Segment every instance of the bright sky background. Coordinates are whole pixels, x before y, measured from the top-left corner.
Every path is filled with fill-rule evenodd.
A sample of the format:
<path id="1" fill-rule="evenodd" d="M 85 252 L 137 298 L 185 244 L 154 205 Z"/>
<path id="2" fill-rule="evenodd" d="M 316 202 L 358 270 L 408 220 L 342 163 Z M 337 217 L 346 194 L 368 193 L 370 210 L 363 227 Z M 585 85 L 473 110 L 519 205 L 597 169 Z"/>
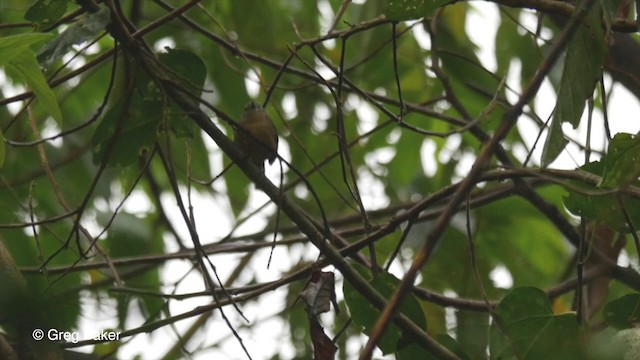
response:
<path id="1" fill-rule="evenodd" d="M 283 289 L 263 295 L 257 302 L 241 305 L 245 316 L 251 321 L 259 324 L 249 331 L 239 331 L 254 360 L 268 359 L 275 353 L 280 353 L 285 358 L 294 356 L 293 345 L 282 339 L 289 339 L 287 324 L 272 316 L 288 305 L 284 300 L 286 293 Z M 480 49 L 478 54 L 484 66 L 491 70 L 496 68 L 493 43 L 497 26 L 497 7 L 492 3 L 474 2 L 473 6 L 478 10 L 469 13 L 467 24 L 468 33 Z M 229 337 L 229 330 L 216 312 L 214 321 L 210 321 L 206 335 L 200 334 L 188 345 L 191 350 L 199 340 L 203 344 L 213 343 L 213 339 L 230 338 L 221 349 L 200 352 L 193 359 L 242 359 L 243 354 L 236 340 Z M 195 206 L 201 219 L 197 219 L 204 240 L 214 241 L 227 234 L 232 225 L 230 221 L 222 221 L 224 217 L 217 216 L 216 227 L 208 227 L 209 221 L 205 216 L 229 213 L 228 205 L 223 201 L 211 201 L 206 197 L 194 196 Z M 273 267 L 266 271 L 267 250 L 261 251 L 250 265 L 266 269 L 257 273 L 260 281 L 268 281 L 280 278 L 280 271 L 290 267 L 285 262 L 297 262 L 302 259 L 314 260 L 317 253 L 311 246 L 300 246 L 293 248 L 291 257 L 275 250 Z M 171 327 L 164 327 L 149 335 L 138 335 L 125 346 L 124 356 L 137 354 L 141 348 L 148 349 L 143 359 L 153 360 L 165 352 L 175 341 L 175 336 Z M 609 107 L 610 119 L 624 118 L 631 114 L 640 114 L 640 103 L 621 86 L 614 86 Z M 96 311 L 95 304 L 85 304 L 84 314 L 98 314 L 106 319 L 84 317 L 80 328 L 84 330 L 83 335 L 91 335 L 97 329 L 116 326 L 113 322 L 114 314 L 104 314 L 104 308 Z M 551 112 L 555 104 L 555 93 L 546 80 L 536 100 L 536 111 L 544 120 Z M 173 261 L 164 267 L 163 276 L 169 284 L 186 272 L 191 265 L 183 261 Z M 564 152 L 552 166 L 571 169 L 583 161 L 583 155 L 574 150 Z M 171 312 L 177 314 L 191 310 L 196 306 L 208 303 L 209 298 L 172 301 Z M 223 256 L 216 255 L 213 259 L 222 278 L 226 278 L 238 258 L 231 255 Z M 189 276 L 177 289 L 177 293 L 201 291 L 203 286 L 200 276 Z M 638 121 L 615 121 L 610 124 L 613 133 L 622 131 L 634 133 L 638 131 Z M 598 112 L 594 117 L 593 138 L 597 148 L 603 148 L 602 117 Z M 491 275 L 498 286 L 510 287 L 511 277 L 506 268 L 497 268 Z M 537 127 L 529 120 L 523 118 L 518 123 L 518 129 L 525 134 L 537 134 Z M 584 139 L 587 125 L 585 120 L 577 130 L 565 127 L 566 132 L 579 139 Z M 249 232 L 264 225 L 264 219 L 258 218 L 242 227 L 238 233 Z M 517 63 L 507 81 L 512 88 L 519 90 Z M 221 169 L 221 155 L 212 144 L 212 165 L 214 169 Z M 226 308 L 225 313 L 237 327 L 244 323 L 233 309 Z M 350 342 L 347 351 L 356 359 L 358 350 L 365 340 L 364 336 L 360 343 Z M 196 319 L 188 319 L 174 325 L 178 333 L 187 329 Z M 535 30 L 536 18 L 532 16 L 521 18 L 522 23 Z M 327 314 L 322 317 L 327 333 L 331 332 L 332 314 Z M 137 318 L 133 316 L 127 328 L 139 327 L 144 320 L 141 316 Z M 256 206 L 266 201 L 266 196 L 258 191 L 252 201 Z M 421 42 L 428 44 L 428 39 L 419 26 L 413 33 L 421 37 Z M 267 166 L 267 173 L 273 180 L 277 179 L 277 168 Z M 452 311 L 447 311 L 450 326 L 455 326 L 455 317 Z M 128 206 L 139 206 L 142 198 L 128 200 Z M 533 158 L 539 162 L 542 145 L 540 142 Z M 342 299 L 341 280 L 336 287 L 338 297 Z M 279 152 L 289 159 L 288 149 L 280 147 Z M 471 165 L 474 159 L 469 159 L 466 169 L 458 169 L 463 175 Z M 164 201 L 170 209 L 174 201 L 170 196 Z M 531 147 L 535 137 L 524 138 Z M 296 112 L 287 103 L 285 98 L 284 108 Z M 332 20 L 333 15 L 325 8 L 326 16 Z M 177 220 L 177 228 L 184 230 L 184 226 Z M 266 214 L 271 214 L 274 208 L 270 206 Z M 610 88 L 610 79 L 606 78 L 607 88 Z M 248 89 L 252 91 L 251 82 L 247 82 Z M 166 251 L 178 250 L 169 246 Z M 138 314 L 134 308 L 129 314 Z M 378 351 L 377 358 L 384 358 Z M 393 359 L 392 355 L 383 359 Z M 375 195 L 371 202 L 376 202 Z"/>
<path id="2" fill-rule="evenodd" d="M 294 354 L 292 344 L 281 340 L 290 338 L 286 324 L 278 319 L 264 321 L 250 332 L 239 331 L 254 360 L 267 359 L 277 351 L 285 358 Z M 484 66 L 491 70 L 496 68 L 493 43 L 497 27 L 497 8 L 494 4 L 474 1 L 473 5 L 477 10 L 468 14 L 467 32 L 480 49 L 478 54 Z M 314 260 L 317 253 L 310 245 L 294 247 L 293 256 L 285 257 L 283 253 L 274 252 L 275 269 L 266 270 L 267 250 L 256 256 L 251 265 L 266 269 L 260 272 L 262 282 L 279 278 L 278 263 L 282 264 L 281 269 L 287 269 L 289 265 L 281 262 L 298 262 L 302 258 Z M 256 303 L 242 305 L 243 312 L 251 321 L 268 318 L 288 305 L 284 303 L 285 292 L 279 290 L 265 295 Z M 609 106 L 610 119 L 624 118 L 630 114 L 640 114 L 640 103 L 621 86 L 614 86 Z M 176 340 L 163 341 L 165 335 L 175 340 L 170 328 L 166 327 L 150 336 L 136 336 L 129 346 L 133 355 L 143 346 L 160 354 L 166 352 L 166 347 Z M 544 120 L 550 114 L 555 104 L 555 92 L 546 80 L 536 99 L 536 111 Z M 202 352 L 194 359 L 209 359 L 213 356 L 232 359 L 242 358 L 242 353 L 236 341 L 231 338 L 221 351 Z M 583 161 L 583 156 L 575 148 L 564 152 L 552 166 L 571 169 Z M 229 332 L 217 313 L 216 320 L 212 322 L 202 343 L 209 343 L 214 339 L 226 336 Z M 212 214 L 229 212 L 224 203 L 214 203 L 196 198 L 196 208 L 200 209 L 200 214 Z M 593 136 L 595 148 L 603 149 L 602 116 L 598 111 L 594 117 Z M 532 134 L 531 138 L 525 138 L 528 146 L 532 145 L 538 130 L 531 120 L 522 118 L 518 123 L 518 129 L 525 134 Z M 491 276 L 497 286 L 509 287 L 512 282 L 508 270 L 504 267 L 495 269 Z M 207 303 L 208 299 L 172 302 L 172 313 L 185 312 L 202 303 Z M 612 133 L 623 131 L 634 133 L 638 131 L 638 121 L 616 121 L 611 124 Z M 169 281 L 187 270 L 185 262 L 176 262 L 165 267 L 164 275 Z M 218 222 L 219 226 L 213 229 L 201 228 L 202 232 L 210 235 L 210 239 L 218 239 L 231 229 L 231 223 Z M 192 281 L 184 281 L 178 292 L 202 291 L 202 282 L 199 277 L 193 277 Z M 507 81 L 513 89 L 521 90 L 517 76 L 519 70 L 516 63 Z M 577 130 L 565 127 L 566 132 L 579 139 L 585 139 L 586 125 L 585 120 Z M 361 341 L 348 344 L 348 353 L 355 359 L 361 346 L 366 340 L 363 336 Z M 214 260 L 223 279 L 228 273 L 224 258 L 217 255 Z M 531 29 L 535 29 L 537 18 L 533 15 L 521 17 L 522 22 Z M 427 45 L 430 40 L 418 25 L 413 32 Z M 327 333 L 331 336 L 332 313 L 323 316 Z M 175 325 L 179 332 L 187 328 L 194 320 L 190 318 Z M 227 308 L 226 313 L 237 325 L 242 324 L 234 310 Z M 247 223 L 244 229 L 249 232 L 257 226 L 262 226 L 262 219 Z M 277 168 L 267 166 L 267 173 L 273 180 L 277 179 Z M 455 317 L 453 311 L 447 311 L 447 319 L 450 326 L 455 326 Z M 255 193 L 255 204 L 262 204 L 266 199 L 265 194 Z M 533 155 L 539 164 L 542 145 L 542 141 Z M 214 168 L 221 168 L 221 154 L 213 159 Z M 469 169 L 473 161 L 470 157 L 467 165 L 459 170 L 462 176 Z M 341 281 L 335 286 L 340 300 L 342 296 Z M 289 159 L 288 149 L 280 147 L 279 152 Z M 333 14 L 324 7 L 323 11 L 328 19 L 333 19 Z M 283 108 L 295 113 L 285 98 Z M 132 327 L 139 326 L 143 318 L 131 323 Z M 249 80 L 247 86 L 250 92 L 254 90 Z M 235 262 L 234 257 L 228 256 L 231 265 Z M 314 126 L 322 126 L 323 121 L 317 121 Z M 199 224 L 205 224 L 207 219 L 200 219 Z M 150 353 L 147 358 L 152 360 L 155 356 Z M 607 78 L 606 83 L 609 89 L 611 81 Z M 526 155 L 525 149 L 522 149 L 522 158 Z M 167 205 L 174 200 L 167 198 Z M 378 351 L 377 358 L 384 358 Z M 374 197 L 370 202 L 377 203 Z M 394 359 L 390 356 L 383 359 Z"/>
<path id="3" fill-rule="evenodd" d="M 252 323 L 252 331 L 238 330 L 254 360 L 266 359 L 279 352 L 283 358 L 292 357 L 294 353 L 293 345 L 284 339 L 289 339 L 287 324 L 273 316 L 289 305 L 284 302 L 286 291 L 277 290 L 261 296 L 257 301 L 241 305 L 244 314 Z M 483 64 L 490 70 L 496 70 L 493 43 L 497 26 L 497 6 L 487 2 L 472 2 L 477 11 L 469 12 L 467 25 L 468 33 L 480 49 L 478 54 Z M 231 230 L 232 222 L 224 215 L 230 212 L 226 199 L 222 197 L 212 200 L 209 196 L 193 197 L 200 232 L 204 243 L 211 243 L 224 236 Z M 221 349 L 199 352 L 193 359 L 242 359 L 244 356 L 236 340 L 231 337 L 229 330 L 216 311 L 215 320 L 209 321 L 206 334 L 197 335 L 187 348 L 194 349 L 195 343 L 210 344 L 216 339 L 230 338 Z M 265 271 L 257 271 L 258 281 L 277 280 L 283 271 L 289 268 L 288 262 L 297 263 L 302 259 L 314 261 L 318 253 L 312 246 L 296 245 L 291 251 L 292 256 L 285 256 L 284 252 L 276 250 L 271 268 L 267 270 L 268 249 L 261 251 L 249 265 Z M 640 129 L 638 118 L 631 121 L 619 121 L 629 118 L 630 114 L 640 114 L 640 103 L 622 87 L 616 85 L 611 92 L 609 107 L 612 133 L 623 132 L 636 133 Z M 82 339 L 91 338 L 101 329 L 116 328 L 116 314 L 111 312 L 115 302 L 102 300 L 102 304 L 96 303 L 91 296 L 83 296 L 83 307 L 79 330 Z M 176 340 L 174 328 L 167 326 L 154 331 L 153 335 L 143 334 L 125 340 L 123 358 L 132 357 L 142 349 L 146 349 L 143 359 L 153 360 L 164 354 Z M 536 111 L 544 120 L 550 114 L 555 104 L 555 93 L 546 80 L 536 99 Z M 162 277 L 168 283 L 174 283 L 192 267 L 187 261 L 171 261 L 163 268 Z M 222 279 L 227 278 L 237 260 L 237 255 L 217 255 L 212 258 Z M 555 163 L 554 167 L 572 169 L 583 162 L 583 156 L 574 149 L 564 152 Z M 177 314 L 189 311 L 198 305 L 209 304 L 210 297 L 180 301 L 171 301 L 171 314 Z M 194 273 L 180 283 L 176 293 L 198 292 L 204 289 L 201 278 Z M 127 211 L 134 212 L 148 209 L 150 205 L 144 196 L 134 194 L 126 203 Z M 518 129 L 525 134 L 533 135 L 524 139 L 530 147 L 538 131 L 531 121 L 523 118 L 518 123 Z M 596 111 L 593 137 L 596 148 L 603 149 L 602 116 Z M 500 286 L 509 287 L 510 276 L 506 268 L 496 268 L 491 278 Z M 127 329 L 141 326 L 145 320 L 137 309 L 131 308 Z M 384 200 L 379 197 L 374 185 L 365 202 L 375 207 L 384 206 Z M 264 224 L 264 219 L 259 217 L 240 228 L 238 233 L 248 233 Z M 566 133 L 578 139 L 585 139 L 586 120 L 575 132 L 570 126 L 565 127 Z M 234 309 L 227 307 L 225 312 L 237 329 L 244 323 Z M 222 155 L 212 144 L 212 168 L 221 169 Z M 182 333 L 196 320 L 192 318 L 175 324 L 175 332 Z M 535 29 L 537 19 L 532 15 L 520 19 L 528 28 Z M 347 351 L 355 358 L 361 343 L 365 341 L 364 336 L 360 343 L 350 342 Z M 332 313 L 322 316 L 322 323 L 327 324 L 325 329 L 331 337 Z M 255 192 L 252 203 L 259 205 L 268 199 L 263 193 Z M 414 31 L 420 42 L 428 44 L 428 39 L 419 26 Z M 511 75 L 506 82 L 513 88 L 520 91 L 517 77 Z M 329 21 L 333 19 L 333 12 L 325 6 L 321 6 L 322 13 Z M 273 166 L 267 168 L 267 175 L 276 181 L 278 170 Z M 320 109 L 314 126 L 322 126 L 322 118 L 327 109 Z M 181 230 L 184 238 L 189 238 L 181 220 L 175 220 L 176 227 Z M 462 177 L 473 163 L 472 158 L 459 169 Z M 175 200 L 169 196 L 162 199 L 168 208 L 174 208 Z M 289 151 L 282 141 L 279 153 L 290 159 Z M 427 144 L 423 150 L 425 158 L 436 149 Z M 176 251 L 175 242 L 168 240 L 166 252 Z M 542 146 L 542 142 L 538 145 L 534 158 L 538 164 Z M 292 102 L 285 98 L 283 108 L 296 112 L 291 107 Z M 338 297 L 342 299 L 341 280 L 336 287 Z M 455 320 L 452 311 L 447 311 L 448 320 Z M 607 76 L 606 87 L 611 90 L 611 80 Z M 274 209 L 272 205 L 266 209 L 266 214 L 271 214 Z M 357 111 L 370 111 L 365 106 Z M 176 212 L 173 219 L 182 219 Z M 434 170 L 424 166 L 427 172 Z M 249 280 L 240 278 L 238 282 Z M 92 351 L 88 346 L 84 351 Z M 246 85 L 251 90 L 250 82 Z"/>

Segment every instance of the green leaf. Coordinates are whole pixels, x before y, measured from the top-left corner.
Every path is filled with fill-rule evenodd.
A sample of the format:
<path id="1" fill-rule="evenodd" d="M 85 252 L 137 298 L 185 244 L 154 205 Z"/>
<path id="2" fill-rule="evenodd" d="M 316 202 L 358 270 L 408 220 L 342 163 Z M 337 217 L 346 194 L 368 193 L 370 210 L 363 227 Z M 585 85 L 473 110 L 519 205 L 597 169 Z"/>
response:
<path id="1" fill-rule="evenodd" d="M 55 94 L 49 86 L 36 60 L 35 55 L 31 50 L 25 50 L 14 57 L 8 65 L 21 75 L 26 83 L 32 90 L 47 112 L 61 125 L 63 121 L 62 114 L 57 101 Z"/>
<path id="2" fill-rule="evenodd" d="M 30 33 L 26 34 L 22 34 L 4 37 L 0 37 L 0 65 L 5 65 L 24 52 L 28 50 L 32 46 L 39 43 L 44 42 L 53 37 L 53 34 L 35 33 Z"/>
<path id="3" fill-rule="evenodd" d="M 507 74 L 510 67 L 512 67 L 513 60 L 519 60 L 521 64 L 520 79 L 520 83 L 523 88 L 535 73 L 541 60 L 541 52 L 535 40 L 535 35 L 528 33 L 523 34 L 518 31 L 519 25 L 511 20 L 520 16 L 521 9 L 503 8 L 501 11 L 501 20 L 495 38 L 495 52 L 498 69 L 497 74 Z"/>
<path id="4" fill-rule="evenodd" d="M 601 186 L 609 188 L 615 188 L 625 186 L 638 179 L 640 175 L 640 137 L 631 134 L 619 133 L 609 143 L 607 155 L 605 158 L 605 170 L 602 181 Z"/>
<path id="5" fill-rule="evenodd" d="M 187 50 L 179 49 L 174 49 L 166 48 L 167 52 L 159 55 L 159 61 L 173 70 L 174 74 L 189 82 L 185 85 L 198 90 L 193 95 L 199 95 L 203 87 L 206 76 L 206 67 L 203 60 L 194 53 Z"/>
<path id="6" fill-rule="evenodd" d="M 640 294 L 636 293 L 626 295 L 618 299 L 612 301 L 606 304 L 603 311 L 603 317 L 605 322 L 612 327 L 619 330 L 632 328 L 640 322 Z"/>
<path id="7" fill-rule="evenodd" d="M 227 194 L 231 207 L 234 216 L 238 217 L 246 207 L 248 203 L 252 185 L 248 178 L 242 173 L 238 167 L 233 166 L 230 171 L 227 172 L 224 177 L 225 185 L 227 189 Z M 225 157 L 223 162 L 224 168 L 228 166 L 232 166 L 232 163 Z M 217 174 L 213 174 L 213 176 L 217 176 Z"/>
<path id="8" fill-rule="evenodd" d="M 107 7 L 103 7 L 102 9 L 75 23 L 68 28 L 51 41 L 44 46 L 38 54 L 38 61 L 42 64 L 46 65 L 60 58 L 70 50 L 72 46 L 86 42 L 95 38 L 103 31 L 110 20 L 110 13 Z"/>
<path id="9" fill-rule="evenodd" d="M 640 218 L 640 201 L 634 198 L 622 195 L 607 193 L 601 194 L 603 191 L 596 186 L 577 181 L 569 181 L 576 190 L 568 189 L 568 194 L 564 199 L 564 205 L 570 212 L 577 216 L 581 216 L 599 222 L 603 222 L 616 231 L 629 232 L 630 230 L 623 212 L 622 211 L 618 197 L 620 196 L 629 215 L 632 219 L 636 219 Z M 600 176 L 604 173 L 604 165 L 608 160 L 608 156 L 604 156 L 600 162 L 594 162 L 584 165 L 580 169 L 593 174 Z"/>
<path id="10" fill-rule="evenodd" d="M 344 281 L 344 289 L 345 299 L 354 323 L 360 326 L 364 329 L 365 334 L 370 334 L 381 312 L 367 299 L 365 298 L 346 281 Z M 357 264 L 353 264 L 354 268 L 360 272 L 379 293 L 388 299 L 392 296 L 395 290 L 401 281 L 391 274 L 386 272 L 379 272 L 373 279 L 367 269 Z M 378 345 L 379 348 L 386 354 L 393 353 L 401 350 L 413 343 L 408 337 L 404 336 L 399 328 L 394 324 L 389 324 Z M 417 299 L 410 293 L 404 301 L 400 308 L 401 312 L 413 321 L 421 328 L 426 329 L 426 320 L 421 306 Z"/>
<path id="11" fill-rule="evenodd" d="M 202 59 L 192 52 L 185 50 L 181 50 L 167 49 L 167 53 L 160 54 L 159 57 L 160 62 L 167 66 L 180 78 L 178 81 L 195 96 L 199 97 L 203 89 L 206 77 L 206 67 Z M 171 129 L 177 137 L 183 137 L 194 138 L 198 133 L 198 128 L 195 123 L 173 103 L 169 112 L 168 122 Z"/>
<path id="12" fill-rule="evenodd" d="M 440 334 L 435 338 L 448 349 L 458 356 L 462 360 L 471 360 L 459 343 L 452 337 L 446 334 Z"/>
<path id="13" fill-rule="evenodd" d="M 176 145 L 171 147 L 172 155 L 174 162 L 174 168 L 178 182 L 183 182 L 190 178 L 190 177 L 204 181 L 210 180 L 212 176 L 211 169 L 209 162 L 209 153 L 202 136 L 194 136 L 193 138 L 189 138 L 182 141 L 176 142 Z M 201 190 L 211 190 L 211 187 L 206 187 Z M 191 155 L 191 168 L 188 160 Z M 185 119 L 185 121 L 190 121 L 190 119 Z M 177 137 L 181 136 L 176 134 Z"/>
<path id="14" fill-rule="evenodd" d="M 54 283 L 48 281 L 40 274 L 27 272 L 23 273 L 28 289 L 28 294 L 33 294 L 35 299 L 24 299 L 33 303 L 26 303 L 29 318 L 34 313 L 46 314 L 46 320 L 51 326 L 68 329 L 75 326 L 80 309 L 79 298 L 79 289 L 82 277 L 80 273 L 70 273 L 60 278 Z M 42 262 L 41 254 L 50 254 L 60 249 L 61 234 L 67 234 L 71 229 L 69 224 L 52 224 L 39 230 L 39 239 L 43 242 L 36 246 L 32 236 L 20 231 L 11 233 L 6 231 L 2 234 L 10 235 L 2 240 L 11 256 L 19 267 L 30 266 L 39 266 Z M 66 250 L 61 251 L 58 255 L 51 260 L 50 266 L 68 266 L 77 260 L 77 248 L 71 250 L 72 245 Z M 3 272 L 3 288 L 12 285 Z M 47 201 L 35 191 L 33 195 L 41 201 L 39 205 Z M 21 319 L 21 323 L 25 325 L 25 319 Z M 0 305 L 0 309 L 7 308 Z M 54 191 L 47 191 L 48 194 Z"/>
<path id="15" fill-rule="evenodd" d="M 97 128 L 93 136 L 93 148 L 94 162 L 97 164 L 105 160 L 107 155 L 109 164 L 113 166 L 128 166 L 138 161 L 138 156 L 153 148 L 157 137 L 158 128 L 164 114 L 162 102 L 152 98 L 148 99 L 136 92 L 129 98 L 125 96 L 117 101 L 106 113 L 103 120 Z"/>
<path id="16" fill-rule="evenodd" d="M 507 267 L 515 283 L 526 284 L 539 287 L 551 286 L 561 274 L 561 264 L 568 260 L 569 252 L 566 245 L 566 241 L 560 232 L 528 202 L 520 198 L 508 198 L 479 208 L 476 212 L 476 226 L 477 256 L 489 262 L 484 270 L 488 272 L 495 266 L 500 264 Z M 541 194 L 550 193 L 548 197 L 555 198 L 561 198 L 566 192 L 559 188 L 545 188 Z M 520 231 L 523 229 L 535 229 L 535 231 Z M 477 265 L 483 270 L 482 261 Z M 461 251 L 469 251 L 466 246 Z M 454 292 L 463 290 L 453 288 Z M 535 243 L 535 247 L 530 246 Z"/>
<path id="17" fill-rule="evenodd" d="M 545 142 L 542 154 L 542 163 L 544 167 L 554 161 L 567 144 L 562 131 L 562 123 L 569 122 L 574 128 L 578 127 L 584 108 L 586 99 L 591 96 L 601 74 L 601 68 L 604 62 L 607 49 L 604 39 L 604 34 L 600 24 L 601 19 L 598 7 L 594 7 L 589 18 L 592 26 L 579 28 L 575 34 L 567 49 L 562 77 L 555 110 L 549 132 Z"/>
<path id="18" fill-rule="evenodd" d="M 420 0 L 388 0 L 388 2 L 385 11 L 385 16 L 392 20 L 400 21 L 416 19 L 426 16 L 427 7 L 424 1 Z"/>
<path id="19" fill-rule="evenodd" d="M 546 166 L 553 162 L 566 146 L 568 142 L 563 136 L 562 125 L 561 120 L 555 122 L 556 116 L 555 113 L 550 126 L 549 132 L 545 141 L 542 153 L 542 166 Z M 560 97 L 558 97 L 558 101 L 560 101 Z"/>
<path id="20" fill-rule="evenodd" d="M 148 256 L 162 253 L 163 244 L 160 232 L 156 231 L 153 221 L 143 221 L 130 213 L 122 212 L 113 221 L 110 226 L 107 241 L 109 253 L 112 258 L 120 258 L 140 256 Z M 159 316 L 164 303 L 161 298 L 153 296 L 122 296 L 118 294 L 116 298 L 119 302 L 120 319 L 125 319 L 129 309 L 128 303 L 134 299 L 144 313 L 146 318 L 153 319 Z M 132 288 L 142 289 L 149 292 L 160 292 L 160 273 L 158 268 L 153 268 L 146 271 L 140 272 L 136 275 L 125 279 L 125 285 Z M 98 213 L 98 220 L 105 225 L 110 221 L 111 213 Z M 123 266 L 119 270 L 123 272 L 134 271 L 136 266 Z M 119 325 L 124 328 L 124 323 Z"/>
<path id="21" fill-rule="evenodd" d="M 424 176 L 424 173 L 421 166 L 407 166 L 406 160 L 415 154 L 419 154 L 424 140 L 423 137 L 414 133 L 404 132 L 395 147 L 396 152 L 393 158 L 388 165 L 389 170 L 388 179 L 390 184 L 395 184 L 396 188 L 390 191 L 405 189 L 417 178 Z M 412 116 L 408 116 L 410 119 Z"/>
<path id="22" fill-rule="evenodd" d="M 431 1 L 427 0 L 388 0 L 384 14 L 389 20 L 402 21 L 422 18 L 434 10 L 451 2 L 447 0 L 435 0 Z"/>
<path id="23" fill-rule="evenodd" d="M 0 131 L 0 170 L 3 166 L 5 161 L 6 153 L 6 148 L 4 136 L 1 128 Z"/>
<path id="24" fill-rule="evenodd" d="M 552 310 L 548 297 L 542 290 L 532 287 L 521 287 L 513 290 L 499 303 L 495 310 L 496 315 L 499 320 L 499 325 L 493 324 L 491 330 L 491 338 L 490 349 L 491 359 L 564 359 L 582 359 L 580 343 L 580 332 L 575 314 L 571 313 L 555 315 Z"/>
<path id="25" fill-rule="evenodd" d="M 66 12 L 68 0 L 38 0 L 35 4 L 31 6 L 25 15 L 25 19 L 31 21 L 42 24 L 50 24 L 61 18 Z"/>

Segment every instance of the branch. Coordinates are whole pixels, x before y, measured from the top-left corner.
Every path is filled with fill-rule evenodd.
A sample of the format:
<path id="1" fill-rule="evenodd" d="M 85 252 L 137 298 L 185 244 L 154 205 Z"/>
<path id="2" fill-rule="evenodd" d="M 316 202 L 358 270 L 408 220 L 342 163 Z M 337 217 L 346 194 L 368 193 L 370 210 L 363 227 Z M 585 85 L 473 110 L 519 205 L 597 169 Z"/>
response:
<path id="1" fill-rule="evenodd" d="M 483 147 L 469 173 L 451 199 L 448 206 L 440 215 L 433 230 L 426 238 L 422 247 L 415 257 L 411 265 L 382 314 L 378 319 L 370 337 L 360 357 L 361 360 L 366 360 L 371 358 L 374 347 L 380 339 L 389 322 L 396 313 L 416 278 L 417 274 L 432 254 L 442 235 L 448 226 L 450 219 L 456 212 L 459 205 L 474 185 L 486 165 L 492 157 L 501 140 L 505 138 L 522 112 L 524 107 L 533 99 L 547 74 L 558 59 L 587 14 L 595 0 L 588 0 L 568 23 L 564 30 L 558 38 L 556 43 L 539 68 L 536 74 L 520 97 L 518 102 L 506 112 L 499 126 L 494 135 Z"/>
<path id="2" fill-rule="evenodd" d="M 484 0 L 486 1 L 509 7 L 522 9 L 525 8 L 536 10 L 548 14 L 562 15 L 568 18 L 573 16 L 577 13 L 574 5 L 568 2 L 551 0 Z M 634 33 L 638 31 L 636 21 L 622 18 L 614 18 L 611 23 L 611 29 L 615 31 L 629 33 Z"/>

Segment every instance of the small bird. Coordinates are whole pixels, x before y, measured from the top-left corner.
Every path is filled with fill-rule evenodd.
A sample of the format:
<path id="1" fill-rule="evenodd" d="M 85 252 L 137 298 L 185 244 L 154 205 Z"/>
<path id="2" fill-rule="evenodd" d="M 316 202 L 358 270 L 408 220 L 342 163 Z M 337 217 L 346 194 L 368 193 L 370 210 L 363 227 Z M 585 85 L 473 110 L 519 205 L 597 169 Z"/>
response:
<path id="1" fill-rule="evenodd" d="M 277 129 L 265 110 L 260 105 L 252 101 L 246 105 L 240 121 L 238 125 L 240 129 L 235 129 L 235 142 L 243 152 L 246 158 L 253 162 L 264 174 L 264 161 L 268 160 L 271 165 L 277 157 L 278 137 Z"/>

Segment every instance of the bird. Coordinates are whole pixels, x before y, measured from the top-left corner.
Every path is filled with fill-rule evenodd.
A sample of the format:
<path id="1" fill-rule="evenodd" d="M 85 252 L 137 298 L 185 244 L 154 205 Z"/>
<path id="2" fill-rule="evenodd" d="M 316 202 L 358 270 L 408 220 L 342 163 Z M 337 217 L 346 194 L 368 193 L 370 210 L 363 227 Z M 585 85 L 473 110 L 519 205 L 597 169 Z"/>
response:
<path id="1" fill-rule="evenodd" d="M 235 131 L 235 142 L 241 149 L 246 159 L 248 159 L 264 173 L 264 163 L 267 159 L 271 165 L 277 157 L 278 139 L 278 135 L 277 130 L 273 122 L 263 107 L 254 101 L 251 101 L 245 106 L 244 111 Z"/>

